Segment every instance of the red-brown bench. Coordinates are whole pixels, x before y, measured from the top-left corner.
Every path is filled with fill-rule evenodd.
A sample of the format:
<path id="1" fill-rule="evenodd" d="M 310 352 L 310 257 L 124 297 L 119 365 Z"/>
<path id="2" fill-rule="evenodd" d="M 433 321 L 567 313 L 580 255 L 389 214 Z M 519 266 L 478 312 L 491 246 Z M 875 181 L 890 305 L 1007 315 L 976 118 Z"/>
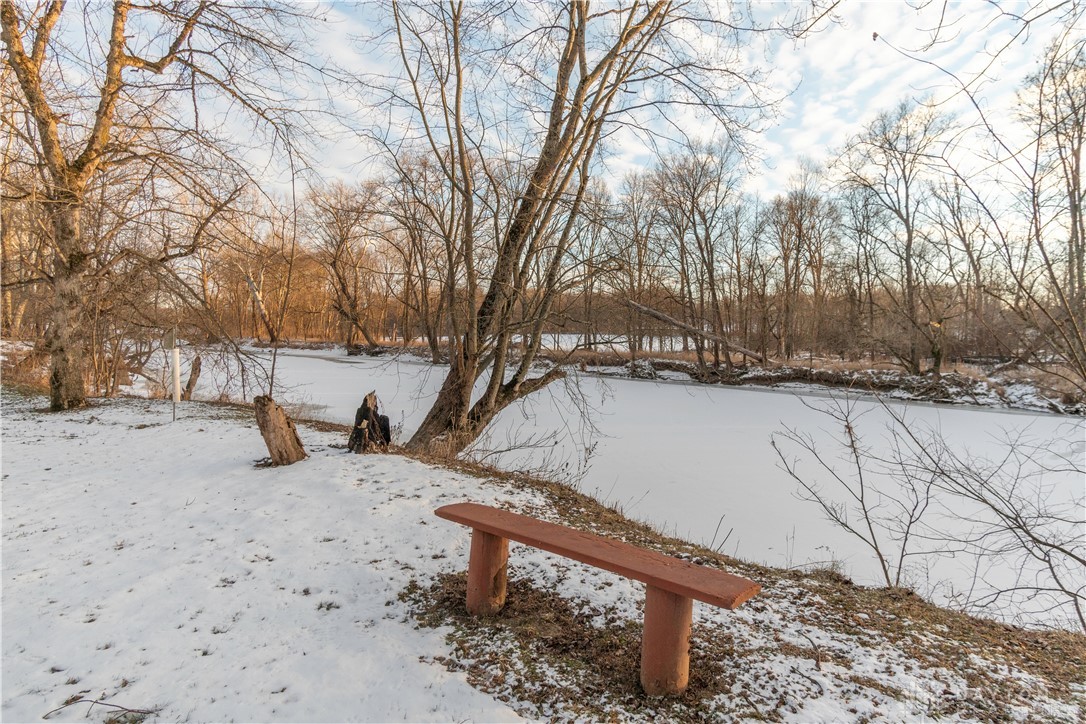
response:
<path id="1" fill-rule="evenodd" d="M 760 591 L 760 585 L 744 578 L 644 549 L 624 542 L 479 504 L 460 503 L 441 507 L 434 512 L 437 516 L 472 528 L 467 591 L 467 609 L 473 615 L 493 615 L 503 607 L 506 598 L 508 541 L 512 540 L 597 567 L 646 584 L 641 663 L 641 683 L 647 694 L 654 695 L 678 694 L 686 688 L 689 677 L 689 640 L 691 628 L 693 599 L 733 610 Z"/>

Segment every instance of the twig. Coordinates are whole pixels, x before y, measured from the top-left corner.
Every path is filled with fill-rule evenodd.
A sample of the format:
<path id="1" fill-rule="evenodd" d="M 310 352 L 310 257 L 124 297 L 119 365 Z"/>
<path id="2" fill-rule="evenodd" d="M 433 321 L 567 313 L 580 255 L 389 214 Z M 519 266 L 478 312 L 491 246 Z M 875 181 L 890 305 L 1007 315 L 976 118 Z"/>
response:
<path id="1" fill-rule="evenodd" d="M 762 713 L 756 704 L 751 699 L 745 691 L 741 691 L 740 694 L 748 706 L 752 708 L 755 713 L 755 718 L 761 721 L 767 721 L 766 717 Z"/>
<path id="2" fill-rule="evenodd" d="M 96 705 L 109 707 L 127 713 L 149 715 L 147 716 L 158 714 L 158 709 L 151 710 L 133 709 L 99 700 L 81 699 L 69 702 L 43 715 L 41 719 L 47 719 L 52 715 L 69 707 L 83 703 L 90 703 L 92 708 Z"/>
<path id="3" fill-rule="evenodd" d="M 811 645 L 815 653 L 816 670 L 822 671 L 822 657 L 820 649 L 810 636 L 805 633 L 800 633 Z"/>
<path id="4" fill-rule="evenodd" d="M 734 527 L 729 530 L 719 546 L 715 546 L 715 542 L 721 526 L 726 515 L 724 512 L 721 516 L 714 531 L 713 537 L 711 542 L 709 548 L 717 552 L 720 552 L 734 531 Z"/>
<path id="5" fill-rule="evenodd" d="M 811 676 L 800 671 L 796 666 L 792 666 L 791 669 L 792 672 L 804 678 L 818 686 L 819 690 L 819 697 L 824 696 L 825 690 L 822 684 Z"/>

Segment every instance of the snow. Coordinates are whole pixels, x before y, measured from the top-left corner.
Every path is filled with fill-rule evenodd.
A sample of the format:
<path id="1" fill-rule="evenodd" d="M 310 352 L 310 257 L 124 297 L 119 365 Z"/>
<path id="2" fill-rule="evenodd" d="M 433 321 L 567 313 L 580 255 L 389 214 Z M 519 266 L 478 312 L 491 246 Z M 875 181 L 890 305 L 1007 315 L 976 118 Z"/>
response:
<path id="1" fill-rule="evenodd" d="M 306 431 L 311 457 L 303 466 L 256 470 L 252 462 L 266 453 L 256 427 L 227 415 L 185 417 L 170 425 L 170 404 L 121 402 L 43 419 L 19 404 L 5 404 L 3 418 L 3 721 L 35 721 L 76 693 L 134 708 L 163 707 L 161 718 L 202 721 L 450 721 L 506 721 L 518 718 L 512 710 L 471 688 L 464 679 L 424 660 L 445 649 L 442 632 L 407 626 L 396 596 L 413 577 L 431 577 L 441 565 L 431 554 L 463 551 L 468 541 L 464 531 L 438 521 L 430 512 L 439 505 L 467 497 L 490 504 L 531 498 L 480 488 L 473 480 L 403 458 L 349 456 L 326 446 L 337 437 Z M 69 722 L 87 718 L 87 704 L 66 709 L 50 718 Z"/>
<path id="2" fill-rule="evenodd" d="M 24 355 L 33 349 L 33 344 L 24 341 L 12 340 L 0 340 L 0 361 L 12 360 Z"/>
<path id="3" fill-rule="evenodd" d="M 512 683 L 528 663 L 496 636 L 490 644 L 500 660 L 513 660 L 501 700 L 471 687 L 462 671 L 450 672 L 443 663 L 462 655 L 445 628 L 419 628 L 401 594 L 413 583 L 426 587 L 440 574 L 465 570 L 469 538 L 465 529 L 432 516 L 439 505 L 466 500 L 546 514 L 542 493 L 463 475 L 393 455 L 345 455 L 342 435 L 299 426 L 311 457 L 288 468 L 255 467 L 266 451 L 248 413 L 221 406 L 184 404 L 175 423 L 167 400 L 111 400 L 85 410 L 43 415 L 44 400 L 3 392 L 3 673 L 0 717 L 5 721 L 37 721 L 75 696 L 134 709 L 156 709 L 161 720 L 218 721 L 513 721 L 523 717 L 568 720 L 578 717 L 555 702 L 527 702 L 513 694 Z M 784 721 L 924 718 L 948 696 L 960 697 L 967 687 L 961 673 L 922 666 L 869 630 L 843 633 L 805 618 L 818 596 L 809 588 L 778 581 L 734 613 L 697 603 L 694 616 L 695 635 L 734 640 L 736 651 L 766 651 L 736 665 L 733 689 L 711 702 L 717 718 L 729 718 L 747 701 L 768 712 L 781 701 Z M 516 544 L 511 549 L 511 575 L 558 594 L 580 610 L 601 612 L 596 620 L 641 621 L 642 584 Z M 1081 713 L 1075 706 L 1047 699 L 1043 681 L 1009 668 L 1004 674 L 1031 687 L 1030 711 L 1042 717 L 1072 721 Z M 846 666 L 778 652 L 782 640 L 802 646 L 809 639 L 848 662 Z M 51 714 L 55 721 L 103 720 L 114 711 L 84 703 Z M 615 713 L 620 721 L 668 718 L 667 710 L 649 708 Z M 855 674 L 916 694 L 900 700 L 855 680 Z M 977 656 L 977 666 L 999 666 Z"/>
<path id="4" fill-rule="evenodd" d="M 787 476 L 770 444 L 771 436 L 789 426 L 810 434 L 823 446 L 840 436 L 816 408 L 842 396 L 855 399 L 863 431 L 874 444 L 884 443 L 890 412 L 872 397 L 843 391 L 695 385 L 668 380 L 603 379 L 574 372 L 572 381 L 556 383 L 503 412 L 474 450 L 475 457 L 508 470 L 535 470 L 550 478 L 570 482 L 589 495 L 667 533 L 729 553 L 741 559 L 779 567 L 834 566 L 863 584 L 879 583 L 879 567 L 869 548 L 825 519 L 816 505 L 798 498 L 796 484 Z M 403 356 L 386 358 L 348 357 L 342 351 L 282 349 L 277 364 L 275 397 L 294 413 L 348 424 L 364 394 L 375 389 L 402 443 L 420 423 L 440 385 L 446 368 Z M 906 416 L 916 430 L 933 430 L 979 457 L 1000 458 L 1003 440 L 1023 433 L 1029 439 L 1053 442 L 1069 459 L 1082 460 L 1086 453 L 1086 423 L 1082 418 L 1008 410 L 890 400 L 888 408 Z M 994 568 L 984 573 L 988 581 L 976 582 L 972 559 L 919 560 L 905 580 L 926 596 L 945 602 L 970 589 L 975 597 L 1005 582 L 1015 571 Z M 1074 504 L 1083 495 L 1083 481 L 1072 473 L 1048 473 L 1042 481 L 1053 503 Z M 965 513 L 950 509 L 938 524 L 953 531 Z M 1046 621 L 1043 613 L 1015 616 L 1020 623 Z"/>

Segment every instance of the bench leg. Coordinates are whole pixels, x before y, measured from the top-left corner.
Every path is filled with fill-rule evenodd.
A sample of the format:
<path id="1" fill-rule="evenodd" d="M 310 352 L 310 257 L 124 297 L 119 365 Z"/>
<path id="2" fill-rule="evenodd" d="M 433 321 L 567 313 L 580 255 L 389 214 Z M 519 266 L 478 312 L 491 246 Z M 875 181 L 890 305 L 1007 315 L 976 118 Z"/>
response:
<path id="1" fill-rule="evenodd" d="M 466 605 L 468 612 L 474 615 L 493 615 L 499 611 L 505 603 L 507 579 L 508 539 L 473 528 L 471 542 L 468 575 Z"/>
<path id="2" fill-rule="evenodd" d="M 689 643 L 692 621 L 692 599 L 649 585 L 646 591 L 641 666 L 641 682 L 645 693 L 654 696 L 680 694 L 686 688 L 689 678 Z"/>

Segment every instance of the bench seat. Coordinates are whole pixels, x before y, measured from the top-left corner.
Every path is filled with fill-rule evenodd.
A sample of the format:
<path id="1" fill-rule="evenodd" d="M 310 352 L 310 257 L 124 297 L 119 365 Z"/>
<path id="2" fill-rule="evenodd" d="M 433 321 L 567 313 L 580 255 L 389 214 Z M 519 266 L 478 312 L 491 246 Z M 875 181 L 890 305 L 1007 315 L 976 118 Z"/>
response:
<path id="1" fill-rule="evenodd" d="M 760 591 L 760 585 L 744 578 L 642 548 L 625 542 L 475 503 L 459 503 L 436 509 L 437 516 L 469 527 L 473 529 L 468 575 L 467 609 L 474 615 L 494 615 L 504 606 L 507 580 L 508 540 L 515 541 L 646 583 L 646 597 L 641 669 L 642 686 L 648 693 L 656 695 L 680 693 L 687 686 L 689 671 L 689 641 L 693 599 L 733 610 Z"/>

